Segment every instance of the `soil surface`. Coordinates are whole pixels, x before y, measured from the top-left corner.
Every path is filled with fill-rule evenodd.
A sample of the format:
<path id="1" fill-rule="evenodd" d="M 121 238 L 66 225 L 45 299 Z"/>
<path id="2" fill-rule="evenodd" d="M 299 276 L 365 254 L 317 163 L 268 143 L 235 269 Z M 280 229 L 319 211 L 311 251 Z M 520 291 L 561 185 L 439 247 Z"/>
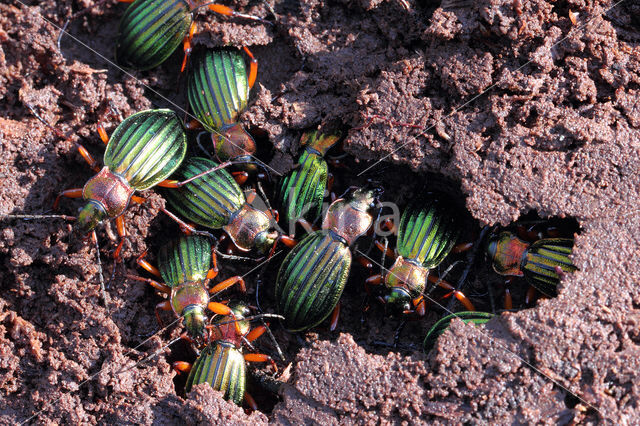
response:
<path id="1" fill-rule="evenodd" d="M 113 222 L 98 229 L 100 264 L 95 244 L 71 232 L 71 222 L 60 218 L 19 219 L 5 215 L 76 214 L 79 201 L 63 199 L 58 213 L 50 209 L 60 191 L 82 186 L 92 174 L 73 144 L 81 142 L 98 161 L 104 148 L 94 129 L 101 122 L 109 134 L 123 118 L 141 109 L 165 107 L 185 111 L 184 76 L 180 76 L 181 51 L 156 70 L 126 73 L 112 63 L 118 23 L 127 6 L 114 2 L 72 1 L 3 1 L 0 6 L 0 293 L 0 423 L 198 423 L 220 421 L 231 423 L 503 423 L 637 422 L 640 417 L 640 199 L 640 5 L 636 0 L 614 1 L 554 0 L 441 0 L 237 1 L 235 9 L 267 19 L 273 25 L 197 12 L 196 46 L 249 46 L 260 62 L 259 77 L 243 121 L 260 143 L 260 157 L 280 173 L 293 167 L 301 132 L 318 126 L 344 134 L 342 167 L 336 166 L 336 192 L 372 179 L 386 189 L 382 199 L 402 205 L 417 192 L 435 188 L 449 192 L 467 214 L 463 239 L 475 240 L 484 225 L 505 225 L 522 218 L 565 218 L 564 231 L 576 235 L 572 259 L 580 271 L 564 276 L 557 297 L 526 304 L 524 283 L 514 290 L 517 310 L 503 313 L 479 329 L 456 320 L 426 356 L 420 348 L 426 329 L 449 309 L 462 310 L 457 302 L 431 303 L 424 319 L 408 322 L 393 340 L 402 320 L 385 315 L 384 307 L 367 298 L 362 283 L 370 272 L 356 265 L 343 298 L 341 318 L 335 333 L 324 323 L 307 333 L 292 336 L 273 323 L 274 334 L 284 353 L 275 385 L 270 367 L 256 367 L 249 388 L 261 410 L 249 415 L 204 384 L 185 397 L 183 376 L 175 378 L 170 362 L 196 358 L 186 343 L 164 346 L 183 331 L 178 323 L 161 332 L 153 309 L 162 299 L 149 285 L 126 278 L 126 274 L 142 274 L 134 259 L 148 248 L 150 262 L 161 245 L 180 232 L 159 210 L 165 201 L 151 189 L 142 194 L 148 202 L 133 206 L 124 214 L 128 231 L 121 264 L 115 266 L 111 253 L 118 243 Z M 501 312 L 502 278 L 492 272 L 483 255 L 459 255 L 449 258 L 438 272 L 453 264 L 448 279 L 454 283 L 469 268 L 462 288 L 479 309 Z M 262 272 L 252 271 L 256 262 L 222 262 L 221 278 L 245 272 L 250 300 L 254 300 L 259 281 L 261 308 L 273 312 L 272 287 L 281 253 Z M 259 349 L 275 356 L 274 344 L 264 335 L 257 343 Z M 28 106 L 68 137 L 62 139 L 36 118 Z M 57 44 L 59 29 L 74 12 L 68 34 Z M 105 304 L 100 288 L 100 265 L 107 284 Z M 190 144 L 192 154 L 204 155 L 195 142 Z M 357 249 L 368 252 L 366 239 Z"/>

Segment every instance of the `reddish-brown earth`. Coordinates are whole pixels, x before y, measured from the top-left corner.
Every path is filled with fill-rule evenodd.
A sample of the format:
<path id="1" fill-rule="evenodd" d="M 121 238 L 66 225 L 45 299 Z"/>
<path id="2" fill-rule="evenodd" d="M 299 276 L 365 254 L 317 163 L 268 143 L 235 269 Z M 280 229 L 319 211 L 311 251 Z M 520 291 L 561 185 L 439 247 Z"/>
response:
<path id="1" fill-rule="evenodd" d="M 580 271 L 563 278 L 558 297 L 497 318 L 479 330 L 456 321 L 427 356 L 419 351 L 424 332 L 443 311 L 434 307 L 424 320 L 406 326 L 397 349 L 389 347 L 399 320 L 385 318 L 383 309 L 375 304 L 362 315 L 364 271 L 357 268 L 344 297 L 340 333 L 328 333 L 326 323 L 307 335 L 293 336 L 276 327 L 275 334 L 292 366 L 292 376 L 275 397 L 254 381 L 249 385 L 263 412 L 249 416 L 206 386 L 199 386 L 186 400 L 168 363 L 194 357 L 184 344 L 159 350 L 181 332 L 178 326 L 139 345 L 159 329 L 153 311 L 161 297 L 144 284 L 125 279 L 125 273 L 136 273 L 135 257 L 147 248 L 153 252 L 179 229 L 157 211 L 164 201 L 151 190 L 143 195 L 150 201 L 125 213 L 129 231 L 122 264 L 107 289 L 108 306 L 101 303 L 95 247 L 71 235 L 69 223 L 58 219 L 0 219 L 0 424 L 14 424 L 31 418 L 35 423 L 247 423 L 444 422 L 551 423 L 588 422 L 635 423 L 640 416 L 640 223 L 638 194 L 640 190 L 640 4 L 627 0 L 610 10 L 613 1 L 554 0 L 334 1 L 270 1 L 275 17 L 263 2 L 241 1 L 234 7 L 276 21 L 275 28 L 199 13 L 200 33 L 194 42 L 210 46 L 249 44 L 260 62 L 259 80 L 244 120 L 263 145 L 261 153 L 277 171 L 292 167 L 301 131 L 320 125 L 343 130 L 351 169 L 338 172 L 337 189 L 342 190 L 353 182 L 351 176 L 384 159 L 361 176 L 383 183 L 386 199 L 402 204 L 416 191 L 445 184 L 470 212 L 466 237 L 471 238 L 483 224 L 507 224 L 534 210 L 542 217 L 573 217 L 580 226 L 572 259 Z M 0 6 L 0 214 L 49 214 L 56 195 L 63 189 L 82 186 L 91 174 L 71 143 L 54 136 L 25 106 L 29 103 L 47 120 L 100 158 L 103 148 L 94 128 L 101 121 L 110 133 L 121 119 L 107 114 L 111 104 L 124 116 L 148 107 L 185 107 L 184 95 L 177 88 L 180 53 L 156 70 L 128 75 L 110 64 L 119 20 L 126 6 L 108 2 L 75 19 L 68 29 L 84 46 L 67 35 L 56 48 L 57 28 L 70 14 L 93 4 L 92 0 L 72 2 L 6 0 Z M 485 310 L 500 281 L 480 257 L 464 290 Z M 114 226 L 110 223 L 98 233 L 106 279 L 111 273 Z M 270 294 L 275 264 L 263 274 L 263 309 L 273 310 Z M 243 264 L 225 267 L 221 276 L 252 268 Z M 72 215 L 79 203 L 67 200 L 60 211 Z M 250 294 L 255 294 L 255 274 L 247 276 Z M 273 354 L 269 339 L 263 336 L 261 348 Z M 158 350 L 158 357 L 133 365 Z"/>

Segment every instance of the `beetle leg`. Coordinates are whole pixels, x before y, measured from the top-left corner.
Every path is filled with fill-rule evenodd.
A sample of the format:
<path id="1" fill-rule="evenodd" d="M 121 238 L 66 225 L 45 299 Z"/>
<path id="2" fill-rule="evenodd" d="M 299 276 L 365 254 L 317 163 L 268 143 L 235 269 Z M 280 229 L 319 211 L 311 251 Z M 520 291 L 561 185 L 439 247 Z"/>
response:
<path id="1" fill-rule="evenodd" d="M 258 338 L 263 334 L 265 333 L 267 329 L 266 326 L 262 325 L 256 327 L 249 332 L 244 338 L 250 342 L 252 342 Z"/>
<path id="2" fill-rule="evenodd" d="M 297 241 L 295 239 L 285 235 L 281 235 L 280 237 L 280 241 L 286 246 L 289 248 L 293 248 L 297 243 Z"/>
<path id="3" fill-rule="evenodd" d="M 376 248 L 377 246 L 379 250 L 384 253 L 386 257 L 388 257 L 393 260 L 395 260 L 396 256 L 393 250 L 379 241 L 377 239 L 375 242 Z"/>
<path id="4" fill-rule="evenodd" d="M 166 294 L 170 294 L 171 292 L 171 288 L 165 284 L 161 283 L 149 278 L 145 278 L 129 274 L 127 274 L 126 277 L 134 280 L 144 282 L 150 285 L 156 289 Z"/>
<path id="5" fill-rule="evenodd" d="M 536 291 L 535 287 L 530 285 L 527 291 L 525 299 L 525 304 L 530 305 L 535 301 L 536 297 Z"/>
<path id="6" fill-rule="evenodd" d="M 248 77 L 248 81 L 249 89 L 253 87 L 257 77 L 258 66 L 258 62 L 257 60 L 249 49 L 245 46 L 242 47 L 245 52 L 250 58 L 250 72 Z"/>
<path id="7" fill-rule="evenodd" d="M 474 243 L 472 242 L 468 242 L 466 243 L 462 243 L 455 245 L 450 252 L 455 254 L 465 252 L 473 248 Z"/>
<path id="8" fill-rule="evenodd" d="M 117 232 L 120 238 L 119 244 L 114 252 L 114 257 L 118 263 L 121 260 L 120 255 L 121 250 L 123 246 L 126 235 L 126 229 L 123 216 L 119 216 L 115 218 Z"/>
<path id="9" fill-rule="evenodd" d="M 279 212 L 275 209 L 269 209 L 265 211 L 265 213 L 269 219 L 273 219 L 276 223 L 279 222 Z"/>
<path id="10" fill-rule="evenodd" d="M 330 326 L 330 331 L 334 331 L 337 327 L 340 311 L 341 304 L 342 303 L 338 302 L 331 315 Z"/>
<path id="11" fill-rule="evenodd" d="M 367 258 L 363 256 L 355 255 L 355 259 L 360 265 L 369 270 L 373 269 L 373 264 Z"/>
<path id="12" fill-rule="evenodd" d="M 425 315 L 426 311 L 426 302 L 423 296 L 421 296 L 413 300 L 415 311 L 418 316 L 422 317 Z"/>
<path id="13" fill-rule="evenodd" d="M 81 144 L 77 144 L 77 148 L 80 154 L 89 165 L 96 173 L 100 172 L 101 168 L 97 162 L 90 154 Z"/>
<path id="14" fill-rule="evenodd" d="M 216 171 L 227 167 L 232 164 L 231 160 L 226 162 L 218 165 L 217 166 L 205 171 L 193 176 L 186 180 L 181 182 L 174 180 L 169 180 L 169 179 L 159 182 L 157 186 L 168 188 L 179 188 L 194 180 Z"/>
<path id="15" fill-rule="evenodd" d="M 271 364 L 274 368 L 277 374 L 278 370 L 277 366 L 273 360 L 269 355 L 257 353 L 249 353 L 243 355 L 245 361 L 250 362 L 270 362 Z"/>
<path id="16" fill-rule="evenodd" d="M 146 250 L 137 258 L 136 262 L 139 266 L 146 270 L 155 276 L 159 278 L 161 277 L 161 275 L 158 269 L 154 266 L 144 259 L 147 255 L 147 251 Z"/>
<path id="17" fill-rule="evenodd" d="M 504 300 L 504 304 L 505 308 L 509 310 L 513 309 L 513 304 L 512 297 L 510 291 L 510 285 L 513 280 L 511 279 L 513 278 L 509 278 L 505 280 Z"/>
<path id="18" fill-rule="evenodd" d="M 234 276 L 223 281 L 219 283 L 209 290 L 210 294 L 218 293 L 236 284 L 238 284 L 243 292 L 246 293 L 246 289 L 244 279 L 240 276 Z"/>
<path id="19" fill-rule="evenodd" d="M 53 209 L 57 211 L 59 204 L 60 200 L 62 197 L 71 198 L 82 198 L 83 188 L 75 188 L 73 189 L 69 189 L 62 192 L 57 196 L 55 202 L 54 200 Z"/>
<path id="20" fill-rule="evenodd" d="M 242 331 L 240 330 L 240 326 L 233 311 L 226 305 L 222 303 L 216 302 L 209 302 L 208 309 L 216 314 L 228 316 L 232 316 L 234 323 L 236 332 L 241 336 Z"/>
<path id="21" fill-rule="evenodd" d="M 97 126 L 97 130 L 100 137 L 104 144 L 107 145 L 109 141 L 109 138 L 107 133 L 102 124 L 98 124 Z"/>
<path id="22" fill-rule="evenodd" d="M 213 266 L 212 267 L 207 273 L 206 279 L 212 279 L 216 277 L 218 273 L 217 259 L 216 252 L 216 246 L 213 246 L 211 252 L 211 258 Z"/>
<path id="23" fill-rule="evenodd" d="M 66 136 L 63 132 L 58 129 L 44 120 L 35 110 L 31 105 L 27 104 L 27 106 L 38 120 L 51 129 L 59 138 L 64 139 L 74 144 L 77 148 L 80 154 L 94 171 L 99 172 L 101 168 L 100 168 L 98 164 L 89 153 L 82 145 L 77 142 L 72 140 Z"/>
<path id="24" fill-rule="evenodd" d="M 171 212 L 164 208 L 159 209 L 168 216 L 178 224 L 182 232 L 186 234 L 186 235 L 190 235 L 194 233 L 198 233 L 193 225 L 188 224 Z"/>
<path id="25" fill-rule="evenodd" d="M 237 17 L 257 21 L 268 24 L 272 25 L 272 23 L 259 17 L 254 15 L 246 14 L 235 11 L 229 7 L 222 5 L 213 3 L 207 5 L 208 8 L 216 13 L 227 16 Z"/>
<path id="26" fill-rule="evenodd" d="M 249 393 L 245 391 L 244 398 L 244 400 L 247 405 L 251 410 L 256 411 L 258 410 L 258 406 L 255 400 Z"/>
<path id="27" fill-rule="evenodd" d="M 189 57 L 192 50 L 191 42 L 196 31 L 197 27 L 196 23 L 192 21 L 189 32 L 185 37 L 183 43 L 184 56 L 181 68 L 182 73 L 186 68 L 187 62 Z"/>
<path id="28" fill-rule="evenodd" d="M 381 274 L 375 274 L 377 275 L 373 275 L 366 279 L 365 282 L 368 285 L 378 285 L 382 284 L 383 279 L 383 275 Z"/>
<path id="29" fill-rule="evenodd" d="M 476 310 L 474 306 L 470 300 L 461 292 L 447 282 L 433 275 L 429 275 L 428 280 L 430 283 L 436 284 L 445 289 L 450 290 L 453 295 L 463 304 L 468 311 L 474 311 Z"/>
<path id="30" fill-rule="evenodd" d="M 172 363 L 172 369 L 178 374 L 184 373 L 188 373 L 191 371 L 192 365 L 193 364 L 183 361 L 177 361 Z"/>
<path id="31" fill-rule="evenodd" d="M 192 130 L 199 129 L 203 128 L 202 124 L 198 121 L 195 119 L 193 119 L 189 121 L 184 123 L 184 128 Z"/>
<path id="32" fill-rule="evenodd" d="M 315 232 L 317 229 L 313 227 L 313 225 L 303 218 L 298 218 L 295 223 L 295 226 L 300 225 L 304 231 L 308 233 Z"/>
<path id="33" fill-rule="evenodd" d="M 155 308 L 155 313 L 157 320 L 161 327 L 164 327 L 163 322 L 159 314 L 160 311 L 172 311 L 172 307 L 170 302 L 169 300 L 165 300 L 165 301 L 158 303 Z"/>
<path id="34" fill-rule="evenodd" d="M 235 171 L 237 172 L 232 172 L 232 176 L 233 176 L 235 181 L 239 184 L 237 185 L 242 185 L 248 180 L 249 174 L 245 171 Z"/>
<path id="35" fill-rule="evenodd" d="M 247 204 L 252 204 L 256 198 L 257 197 L 257 193 L 256 192 L 252 190 L 247 194 L 246 195 L 245 199 Z"/>
<path id="36" fill-rule="evenodd" d="M 224 304 L 219 302 L 210 302 L 208 305 L 208 309 L 216 314 L 227 316 L 230 315 L 234 316 L 233 315 L 231 308 L 230 308 Z"/>
<path id="37" fill-rule="evenodd" d="M 331 202 L 335 201 L 336 195 L 336 194 L 332 192 L 332 190 L 335 179 L 334 175 L 330 172 L 328 172 L 327 175 L 327 181 L 325 193 L 330 195 Z"/>

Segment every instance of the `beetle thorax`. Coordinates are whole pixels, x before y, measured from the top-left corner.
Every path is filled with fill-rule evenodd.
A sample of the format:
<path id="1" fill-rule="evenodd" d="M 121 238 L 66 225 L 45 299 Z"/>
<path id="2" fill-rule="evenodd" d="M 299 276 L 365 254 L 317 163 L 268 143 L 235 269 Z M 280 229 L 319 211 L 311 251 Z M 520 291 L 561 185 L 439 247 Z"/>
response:
<path id="1" fill-rule="evenodd" d="M 201 306 L 203 310 L 207 307 L 209 300 L 209 294 L 202 282 L 188 282 L 172 288 L 170 299 L 171 306 L 176 315 L 181 316 L 184 310 L 191 305 Z"/>
<path id="2" fill-rule="evenodd" d="M 352 245 L 357 238 L 367 232 L 373 221 L 371 214 L 366 209 L 361 209 L 361 206 L 350 203 L 343 199 L 340 199 L 333 202 L 328 210 L 322 225 L 323 229 L 331 230 L 344 239 L 348 245 Z"/>
<path id="3" fill-rule="evenodd" d="M 399 256 L 393 265 L 389 270 L 385 277 L 385 284 L 387 288 L 391 288 L 400 287 L 406 289 L 412 298 L 418 297 L 424 292 L 426 280 L 429 274 L 429 270 L 420 265 Z"/>
<path id="4" fill-rule="evenodd" d="M 270 219 L 264 212 L 255 208 L 246 202 L 241 208 L 233 214 L 229 223 L 223 227 L 235 245 L 241 250 L 248 251 L 255 247 L 257 241 L 263 233 L 268 233 L 270 226 Z"/>
<path id="5" fill-rule="evenodd" d="M 216 153 L 221 160 L 225 160 L 243 156 L 251 155 L 256 152 L 256 145 L 254 140 L 239 123 L 234 123 L 219 130 L 221 134 L 212 133 L 212 139 Z"/>
<path id="6" fill-rule="evenodd" d="M 245 314 L 242 307 L 235 306 L 230 306 L 234 315 L 227 315 L 214 322 L 215 327 L 211 329 L 210 339 L 213 341 L 219 341 L 234 345 L 238 350 L 242 345 L 242 337 L 248 333 L 250 329 L 249 321 L 244 320 Z M 235 317 L 236 321 L 232 321 Z"/>
<path id="7" fill-rule="evenodd" d="M 529 244 L 509 232 L 502 232 L 500 235 L 490 240 L 487 250 L 491 259 L 494 270 L 501 275 L 516 276 L 522 276 L 521 263 L 525 258 Z"/>
<path id="8" fill-rule="evenodd" d="M 102 170 L 88 181 L 83 188 L 83 198 L 86 200 L 91 200 L 100 204 L 111 219 L 120 215 L 125 211 L 134 192 L 135 191 L 124 178 L 112 172 L 105 166 Z"/>

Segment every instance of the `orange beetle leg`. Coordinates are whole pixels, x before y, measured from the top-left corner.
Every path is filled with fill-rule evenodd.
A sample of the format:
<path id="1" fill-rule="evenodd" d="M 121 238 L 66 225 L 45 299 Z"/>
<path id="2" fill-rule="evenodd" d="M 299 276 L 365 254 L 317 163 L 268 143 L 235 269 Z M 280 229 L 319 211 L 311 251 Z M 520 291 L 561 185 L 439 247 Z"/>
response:
<path id="1" fill-rule="evenodd" d="M 236 284 L 238 284 L 243 292 L 246 293 L 246 288 L 244 279 L 240 276 L 234 276 L 223 281 L 219 283 L 208 291 L 212 294 L 220 292 Z"/>
<path id="2" fill-rule="evenodd" d="M 76 188 L 72 189 L 69 189 L 62 192 L 57 196 L 55 201 L 53 205 L 53 209 L 57 211 L 59 204 L 60 200 L 62 197 L 69 198 L 82 198 L 83 188 Z"/>
<path id="3" fill-rule="evenodd" d="M 341 305 L 339 301 L 338 303 L 331 314 L 330 327 L 330 331 L 334 331 L 336 330 L 340 312 L 340 307 Z"/>

